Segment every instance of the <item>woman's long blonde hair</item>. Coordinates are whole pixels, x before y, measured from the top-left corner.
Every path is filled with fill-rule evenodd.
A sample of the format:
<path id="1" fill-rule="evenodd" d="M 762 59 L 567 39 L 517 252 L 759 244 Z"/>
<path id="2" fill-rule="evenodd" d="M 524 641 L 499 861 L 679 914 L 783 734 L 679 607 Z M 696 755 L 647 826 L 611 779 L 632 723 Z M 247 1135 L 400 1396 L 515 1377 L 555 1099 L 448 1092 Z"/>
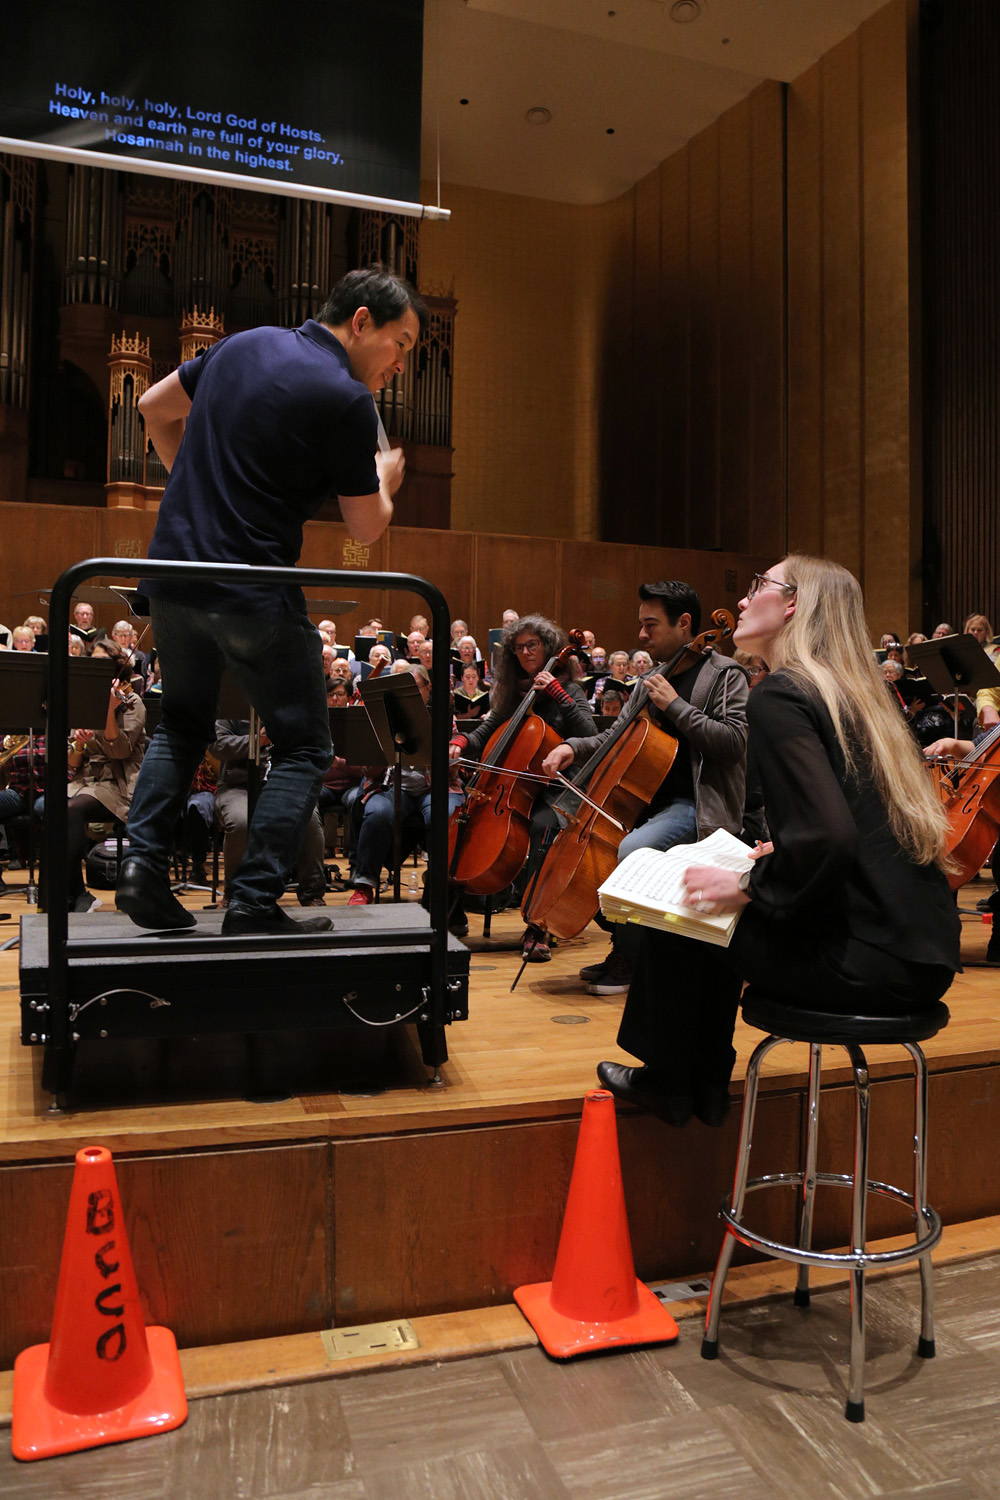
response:
<path id="1" fill-rule="evenodd" d="M 793 553 L 784 560 L 785 580 L 797 588 L 797 608 L 774 641 L 769 658 L 772 670 L 783 670 L 801 685 L 818 693 L 830 714 L 849 774 L 861 779 L 870 777 L 886 810 L 889 826 L 902 848 L 917 864 L 946 863 L 948 823 L 912 734 L 886 690 L 871 647 L 860 585 L 849 571 L 832 561 Z"/>

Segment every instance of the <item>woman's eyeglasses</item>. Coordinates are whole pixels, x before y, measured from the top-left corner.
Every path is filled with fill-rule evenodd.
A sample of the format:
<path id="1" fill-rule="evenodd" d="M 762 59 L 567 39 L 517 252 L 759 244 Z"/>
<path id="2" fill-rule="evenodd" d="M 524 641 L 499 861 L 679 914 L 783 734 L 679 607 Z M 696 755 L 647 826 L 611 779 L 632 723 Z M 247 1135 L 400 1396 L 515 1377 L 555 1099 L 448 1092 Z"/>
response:
<path id="1" fill-rule="evenodd" d="M 760 590 L 768 586 L 778 587 L 792 594 L 797 593 L 797 586 L 793 585 L 771 578 L 767 575 L 754 574 L 746 595 L 748 600 L 752 600 Z"/>

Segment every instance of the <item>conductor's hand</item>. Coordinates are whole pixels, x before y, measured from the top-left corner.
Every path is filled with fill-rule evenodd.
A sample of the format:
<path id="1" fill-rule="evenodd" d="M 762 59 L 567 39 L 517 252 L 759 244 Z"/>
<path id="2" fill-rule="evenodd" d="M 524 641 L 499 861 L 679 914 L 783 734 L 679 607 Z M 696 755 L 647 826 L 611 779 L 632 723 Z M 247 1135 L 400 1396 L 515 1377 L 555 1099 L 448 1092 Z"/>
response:
<path id="1" fill-rule="evenodd" d="M 543 774 L 551 778 L 555 777 L 559 771 L 563 770 L 573 763 L 574 757 L 574 752 L 570 746 L 564 743 L 554 748 L 545 758 L 542 763 Z"/>
<path id="2" fill-rule="evenodd" d="M 405 460 L 403 448 L 395 448 L 386 453 L 380 452 L 376 454 L 376 466 L 380 482 L 380 486 L 390 497 L 395 495 L 403 480 L 405 469 Z"/>

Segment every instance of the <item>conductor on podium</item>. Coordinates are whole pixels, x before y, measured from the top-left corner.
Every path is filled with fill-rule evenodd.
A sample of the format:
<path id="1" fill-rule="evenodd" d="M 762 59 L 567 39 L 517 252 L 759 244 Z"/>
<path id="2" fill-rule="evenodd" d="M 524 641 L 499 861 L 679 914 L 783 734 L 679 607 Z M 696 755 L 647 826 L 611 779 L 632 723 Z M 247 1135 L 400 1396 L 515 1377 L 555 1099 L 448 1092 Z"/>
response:
<path id="1" fill-rule="evenodd" d="M 260 327 L 224 339 L 150 388 L 139 402 L 150 439 L 170 473 L 149 551 L 150 558 L 290 567 L 298 562 L 305 520 L 334 518 L 333 497 L 351 534 L 361 543 L 373 543 L 388 526 L 404 468 L 402 449 L 379 453 L 374 396 L 401 372 L 426 320 L 426 308 L 408 283 L 379 267 L 350 272 L 337 283 L 317 317 L 294 329 Z M 142 928 L 167 929 L 191 926 L 195 919 L 169 891 L 168 857 L 176 823 L 204 749 L 213 739 L 222 670 L 228 671 L 268 728 L 273 760 L 254 812 L 244 859 L 233 881 L 223 934 L 268 934 L 326 930 L 332 923 L 322 916 L 296 921 L 277 905 L 332 754 L 320 637 L 308 617 L 301 588 L 260 583 L 209 583 L 167 579 L 139 584 L 148 604 L 162 673 L 162 715 L 135 788 L 128 824 L 129 852 L 119 878 L 115 904 Z"/>

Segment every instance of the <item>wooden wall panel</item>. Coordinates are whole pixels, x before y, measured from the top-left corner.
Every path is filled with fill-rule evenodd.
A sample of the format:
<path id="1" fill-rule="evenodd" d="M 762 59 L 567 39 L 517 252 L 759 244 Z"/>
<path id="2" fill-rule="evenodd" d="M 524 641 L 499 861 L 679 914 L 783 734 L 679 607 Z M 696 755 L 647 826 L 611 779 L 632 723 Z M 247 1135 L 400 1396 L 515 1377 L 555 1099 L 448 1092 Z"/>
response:
<path id="1" fill-rule="evenodd" d="M 550 539 L 538 539 L 490 534 L 475 536 L 473 595 L 469 619 L 477 622 L 472 628 L 477 640 L 488 638 L 488 629 L 501 626 L 504 609 L 517 609 L 522 616 L 537 611 L 563 625 L 558 562 L 559 549 L 563 544 Z"/>
<path id="2" fill-rule="evenodd" d="M 386 555 L 387 542 L 384 536 L 369 547 L 359 547 L 349 535 L 345 526 L 339 522 L 309 522 L 304 526 L 301 565 L 305 567 L 357 569 L 369 571 L 380 571 L 387 568 Z M 353 587 L 349 590 L 334 590 L 334 597 L 357 601 L 354 609 L 336 616 L 338 643 L 350 645 L 361 627 L 373 616 L 383 618 L 384 594 L 381 590 Z M 327 616 L 328 610 L 313 608 L 309 601 L 330 597 L 330 590 L 310 588 L 306 590 L 309 613 L 314 622 Z M 385 624 L 392 629 L 396 618 L 394 614 Z"/>
<path id="3" fill-rule="evenodd" d="M 988 1067 L 931 1074 L 929 1081 L 928 1126 L 928 1199 L 946 1223 L 970 1221 L 996 1212 L 997 1182 L 992 1145 L 1000 1128 L 1000 1069 Z M 898 1079 L 873 1081 L 870 1132 L 870 1177 L 913 1191 L 913 1094 L 912 1073 Z M 820 1111 L 821 1130 L 818 1169 L 840 1173 L 852 1170 L 855 1098 L 853 1087 L 836 1086 L 823 1089 Z M 815 1228 L 818 1246 L 845 1243 L 849 1237 L 850 1195 L 840 1188 L 817 1194 Z M 874 1238 L 909 1231 L 912 1217 L 902 1206 L 874 1194 L 869 1200 L 869 1235 Z"/>
<path id="4" fill-rule="evenodd" d="M 121 558 L 131 557 L 140 558 L 147 556 L 156 521 L 156 514 L 150 511 L 118 508 L 97 511 L 97 547 L 100 555 Z"/>
<path id="5" fill-rule="evenodd" d="M 663 337 L 661 323 L 661 180 L 658 168 L 637 183 L 633 191 L 634 219 L 634 251 L 632 284 L 633 318 L 634 407 L 632 417 L 633 431 L 642 438 L 634 444 L 630 479 L 633 495 L 652 497 L 660 493 L 660 458 L 661 440 L 660 411 L 662 396 L 658 375 L 663 363 Z M 653 510 L 650 540 L 660 541 L 660 516 Z"/>
<path id="6" fill-rule="evenodd" d="M 576 1120 L 547 1124 L 442 1132 L 374 1141 L 334 1143 L 335 1318 L 340 1323 L 397 1316 L 403 1308 L 410 1315 L 509 1301 L 515 1286 L 551 1277 L 579 1127 Z"/>
<path id="7" fill-rule="evenodd" d="M 924 186 L 924 340 L 927 516 L 930 557 L 923 629 L 945 619 L 960 628 L 967 613 L 984 612 L 1000 629 L 1000 279 L 997 274 L 997 247 L 1000 242 L 1000 133 L 997 129 L 997 101 L 1000 96 L 1000 10 L 993 0 L 962 0 L 962 4 L 939 7 L 921 35 L 922 163 Z"/>
<path id="8" fill-rule="evenodd" d="M 636 639 L 636 597 L 632 583 L 638 549 L 629 546 L 566 541 L 560 544 L 559 560 L 560 622 L 565 628 L 588 628 L 594 630 L 598 642 L 608 650 L 631 647 Z"/>
<path id="9" fill-rule="evenodd" d="M 855 33 L 823 59 L 820 158 L 820 183 L 823 242 L 821 295 L 822 327 L 824 462 L 823 488 L 824 552 L 860 576 L 863 561 L 861 548 L 863 492 L 861 465 L 862 360 L 861 257 L 859 122 L 859 37 Z"/>
<path id="10" fill-rule="evenodd" d="M 731 1186 L 739 1139 L 739 1110 L 734 1107 L 723 1129 L 711 1130 L 694 1121 L 683 1133 L 684 1150 L 678 1150 L 677 1130 L 647 1116 L 621 1113 L 618 1130 L 624 1188 L 637 1276 L 647 1281 L 710 1272 L 715 1265 L 723 1234 L 717 1212 L 720 1201 Z M 801 1094 L 764 1092 L 759 1098 L 754 1129 L 754 1169 L 770 1172 L 795 1170 L 802 1111 Z M 793 1194 L 753 1195 L 754 1226 L 778 1239 L 794 1236 L 795 1206 Z M 750 1259 L 749 1253 L 738 1249 L 736 1260 Z"/>
<path id="11" fill-rule="evenodd" d="M 787 546 L 786 446 L 785 243 L 785 90 L 774 82 L 758 89 L 750 96 L 751 120 L 751 207 L 750 282 L 746 307 L 750 348 L 749 393 L 736 392 L 736 400 L 747 404 L 752 461 L 748 495 L 748 524 L 745 545 L 755 551 L 780 556 Z M 726 538 L 726 546 L 735 547 L 737 542 Z"/>
<path id="12" fill-rule="evenodd" d="M 913 290 L 917 260 L 912 238 L 916 209 L 912 162 L 918 144 L 911 129 L 913 73 L 912 36 L 917 9 L 909 0 L 893 0 L 787 89 L 788 366 L 789 541 L 791 548 L 821 552 L 850 568 L 862 580 L 872 632 L 911 629 L 912 579 L 919 573 L 920 475 L 913 458 L 920 406 L 910 373 L 920 348 Z"/>
<path id="13" fill-rule="evenodd" d="M 741 591 L 750 573 L 774 559 L 770 553 L 723 560 L 728 555 L 670 551 L 672 573 L 664 575 L 663 549 L 568 540 L 395 527 L 370 548 L 357 548 L 341 523 L 310 522 L 304 529 L 302 566 L 358 570 L 361 575 L 378 570 L 413 572 L 439 586 L 455 616 L 464 617 L 481 643 L 508 607 L 545 613 L 564 626 L 579 625 L 615 642 L 634 642 L 637 583 L 647 578 L 666 576 L 705 578 L 715 594 L 726 566 L 736 570 Z M 30 611 L 30 599 L 14 600 L 15 593 L 33 581 L 48 587 L 65 567 L 87 556 L 133 556 L 138 548 L 144 555 L 154 519 L 147 512 L 10 505 L 0 508 L 5 544 L 0 550 L 0 621 L 6 608 L 20 620 Z M 422 603 L 417 596 L 354 586 L 334 591 L 337 597 L 358 601 L 354 610 L 336 616 L 339 642 L 348 643 L 373 614 L 401 632 Z M 330 589 L 308 588 L 307 605 L 315 622 L 329 612 L 310 601 L 331 595 Z M 110 604 L 97 609 L 98 622 L 109 628 L 123 611 Z"/>
<path id="14" fill-rule="evenodd" d="M 115 1167 L 146 1321 L 168 1325 L 182 1346 L 272 1335 L 326 1326 L 330 1305 L 327 1257 L 329 1145 L 319 1143 L 260 1150 L 116 1159 Z M 49 1338 L 73 1167 L 61 1165 L 0 1168 L 0 1219 L 6 1228 L 0 1248 L 3 1285 L 11 1286 L 16 1273 L 18 1294 L 0 1298 L 0 1363 L 8 1368 L 21 1348 Z"/>
<path id="15" fill-rule="evenodd" d="M 821 126 L 821 67 L 817 63 L 787 91 L 787 218 L 788 480 L 788 545 L 791 550 L 822 554 L 824 546 L 823 501 L 824 444 L 823 411 L 823 377 L 822 224 L 818 186 Z"/>
<path id="16" fill-rule="evenodd" d="M 23 621 L 28 614 L 47 616 L 47 609 L 39 605 L 38 591 L 50 589 L 63 571 L 74 562 L 99 553 L 97 512 L 87 509 L 9 504 L 0 508 L 0 621 L 12 628 Z"/>
<path id="17" fill-rule="evenodd" d="M 631 262 L 633 315 L 630 337 L 623 323 L 608 331 L 600 415 L 602 439 L 602 530 L 607 539 L 660 545 L 780 553 L 785 539 L 784 102 L 782 86 L 771 81 L 760 86 L 625 195 L 632 208 L 632 242 L 609 271 L 620 279 L 622 266 Z"/>
<path id="18" fill-rule="evenodd" d="M 679 579 L 689 583 L 698 592 L 703 612 L 702 626 L 707 629 L 711 611 L 720 608 L 728 609 L 737 618 L 739 601 L 748 586 L 753 572 L 764 571 L 776 559 L 773 554 L 759 554 L 755 557 L 725 553 L 683 552 L 666 549 L 641 549 L 636 559 L 636 574 L 633 595 L 637 612 L 639 584 L 666 579 Z"/>
<path id="19" fill-rule="evenodd" d="M 476 613 L 475 554 L 477 539 L 471 533 L 402 528 L 391 526 L 384 540 L 385 567 L 390 571 L 411 573 L 436 584 L 443 592 L 453 618 L 465 618 L 471 624 L 471 616 Z M 387 624 L 392 623 L 398 631 L 405 632 L 410 619 L 416 613 L 427 614 L 427 604 L 417 594 L 393 591 L 384 593 L 380 614 Z M 449 580 L 446 588 L 442 579 Z"/>
<path id="20" fill-rule="evenodd" d="M 752 389 L 751 330 L 751 264 L 753 195 L 751 102 L 749 98 L 725 113 L 718 123 L 719 159 L 719 416 L 718 449 L 720 505 L 719 537 L 723 545 L 733 550 L 749 550 L 750 534 L 754 437 L 750 393 Z"/>
<path id="21" fill-rule="evenodd" d="M 654 507 L 659 526 L 656 541 L 684 547 L 690 546 L 689 481 L 690 444 L 689 429 L 690 353 L 687 290 L 690 278 L 688 197 L 689 185 L 689 161 L 687 152 L 678 152 L 661 164 L 661 356 L 658 365 L 661 399 L 657 422 L 660 435 L 660 463 L 661 485 L 659 501 Z"/>
<path id="22" fill-rule="evenodd" d="M 690 361 L 689 534 L 691 547 L 708 548 L 724 545 L 719 514 L 719 359 L 720 335 L 719 286 L 719 145 L 717 126 L 695 137 L 689 145 L 690 285 Z"/>
<path id="23" fill-rule="evenodd" d="M 906 7 L 897 5 L 882 8 L 861 28 L 860 83 L 861 109 L 867 146 L 863 154 L 862 203 L 865 238 L 863 282 L 865 374 L 863 415 L 865 490 L 863 525 L 866 589 L 890 628 L 908 633 L 920 623 L 917 567 L 921 544 L 922 496 L 919 438 L 920 397 L 917 370 L 920 291 L 910 233 L 919 224 L 916 184 L 910 173 L 910 121 Z"/>

